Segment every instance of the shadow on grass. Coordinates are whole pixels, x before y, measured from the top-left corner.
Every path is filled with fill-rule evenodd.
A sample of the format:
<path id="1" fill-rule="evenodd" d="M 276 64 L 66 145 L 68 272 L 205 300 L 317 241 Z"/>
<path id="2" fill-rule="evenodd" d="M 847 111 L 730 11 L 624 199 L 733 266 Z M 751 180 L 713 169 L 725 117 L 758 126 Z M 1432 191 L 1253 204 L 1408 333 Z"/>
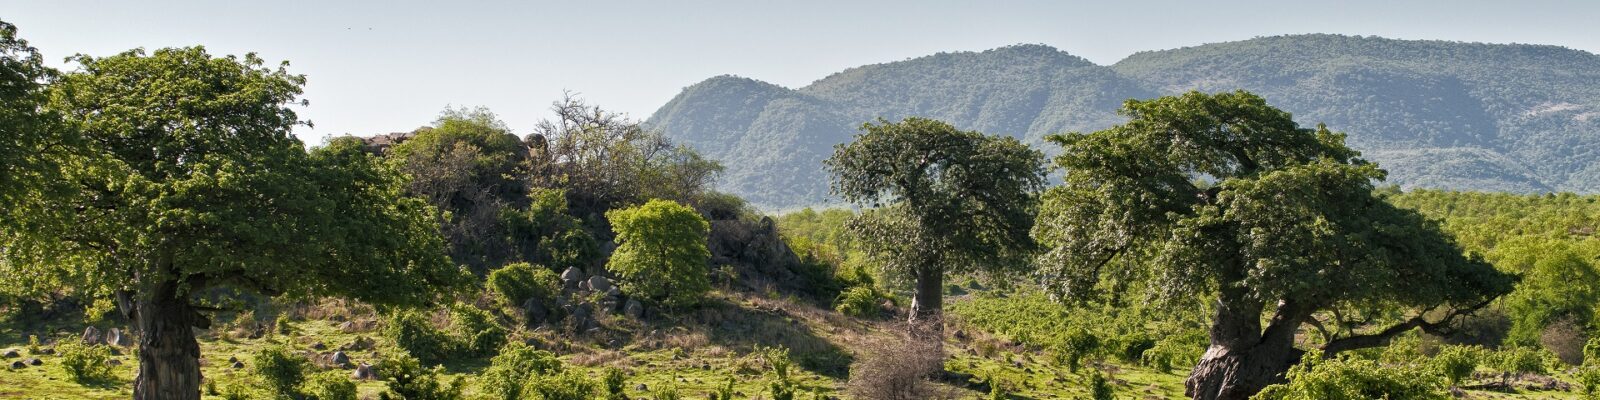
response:
<path id="1" fill-rule="evenodd" d="M 848 352 L 814 332 L 809 326 L 782 310 L 741 307 L 730 303 L 723 299 L 707 300 L 695 317 L 707 328 L 708 337 L 711 342 L 743 353 L 752 352 L 764 347 L 784 347 L 790 350 L 790 357 L 800 366 L 814 373 L 835 379 L 845 379 L 853 359 Z"/>

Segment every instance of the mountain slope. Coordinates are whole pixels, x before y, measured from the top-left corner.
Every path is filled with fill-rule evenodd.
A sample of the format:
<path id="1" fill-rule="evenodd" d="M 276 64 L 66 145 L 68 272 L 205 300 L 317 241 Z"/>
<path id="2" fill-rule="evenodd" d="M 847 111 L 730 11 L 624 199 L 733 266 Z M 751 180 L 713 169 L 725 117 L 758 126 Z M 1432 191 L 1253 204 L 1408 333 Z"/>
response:
<path id="1" fill-rule="evenodd" d="M 649 124 L 727 164 L 722 188 L 766 207 L 781 208 L 826 203 L 827 177 L 820 164 L 835 144 L 848 141 L 863 121 L 921 116 L 945 120 L 962 128 L 1015 136 L 1048 152 L 1056 150 L 1040 141 L 1048 133 L 1102 129 L 1123 120 L 1114 113 L 1121 101 L 1198 90 L 1211 92 L 1243 89 L 1256 92 L 1308 125 L 1323 122 L 1350 135 L 1350 144 L 1391 171 L 1389 182 L 1409 187 L 1526 192 L 1559 191 L 1600 192 L 1600 56 L 1553 46 L 1414 41 L 1339 35 L 1294 35 L 1138 53 L 1110 66 L 1101 66 L 1044 45 L 1019 45 L 978 52 L 944 53 L 902 61 L 851 68 L 794 90 L 745 78 L 717 77 L 689 87 L 650 117 Z"/>

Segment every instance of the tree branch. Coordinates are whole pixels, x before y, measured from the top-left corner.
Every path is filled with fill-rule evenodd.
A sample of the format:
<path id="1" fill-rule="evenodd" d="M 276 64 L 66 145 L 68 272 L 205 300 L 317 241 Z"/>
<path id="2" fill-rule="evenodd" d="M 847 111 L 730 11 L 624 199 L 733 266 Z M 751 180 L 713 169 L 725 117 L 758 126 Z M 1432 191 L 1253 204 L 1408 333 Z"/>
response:
<path id="1" fill-rule="evenodd" d="M 1331 341 L 1323 346 L 1324 357 L 1331 357 L 1339 352 L 1387 345 L 1393 338 L 1412 329 L 1417 328 L 1429 333 L 1438 333 L 1455 318 L 1473 313 L 1492 302 L 1495 298 L 1491 297 L 1479 303 L 1467 308 L 1456 308 L 1439 321 L 1429 322 L 1423 313 L 1373 334 L 1351 336 Z"/>

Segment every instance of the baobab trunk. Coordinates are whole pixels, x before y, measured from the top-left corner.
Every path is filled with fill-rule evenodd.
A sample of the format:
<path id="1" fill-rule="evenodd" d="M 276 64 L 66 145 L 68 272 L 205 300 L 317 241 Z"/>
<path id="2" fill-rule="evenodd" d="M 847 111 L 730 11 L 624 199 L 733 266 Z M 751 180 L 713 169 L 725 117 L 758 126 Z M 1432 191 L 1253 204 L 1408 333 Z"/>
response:
<path id="1" fill-rule="evenodd" d="M 205 328 L 209 325 L 177 290 L 177 284 L 169 282 L 161 285 L 152 296 L 138 300 L 135 310 L 135 317 L 140 334 L 138 355 L 139 359 L 138 375 L 134 383 L 133 400 L 200 400 L 199 346 L 192 329 L 196 327 Z"/>
<path id="2" fill-rule="evenodd" d="M 1305 313 L 1292 305 L 1279 304 L 1278 311 L 1264 332 L 1261 327 L 1262 305 L 1244 300 L 1243 294 L 1235 290 L 1221 292 L 1217 314 L 1209 333 L 1211 345 L 1185 380 L 1186 395 L 1197 400 L 1247 400 L 1269 385 L 1283 382 L 1285 373 L 1301 359 L 1304 352 L 1294 347 L 1294 336 Z"/>
<path id="3" fill-rule="evenodd" d="M 926 268 L 916 271 L 916 290 L 909 315 L 909 322 L 915 323 L 931 321 L 937 323 L 942 312 L 942 293 L 943 285 L 942 281 L 943 275 L 941 270 L 934 268 Z"/>

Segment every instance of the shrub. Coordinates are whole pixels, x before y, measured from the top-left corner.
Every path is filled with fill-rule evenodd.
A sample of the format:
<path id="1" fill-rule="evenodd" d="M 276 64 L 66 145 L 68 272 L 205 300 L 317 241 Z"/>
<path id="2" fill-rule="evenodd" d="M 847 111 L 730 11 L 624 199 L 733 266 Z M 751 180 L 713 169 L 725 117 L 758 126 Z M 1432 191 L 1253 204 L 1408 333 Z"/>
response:
<path id="1" fill-rule="evenodd" d="M 281 335 L 290 336 L 294 335 L 297 331 L 289 317 L 286 315 L 280 315 L 275 320 L 274 325 L 276 332 Z"/>
<path id="2" fill-rule="evenodd" d="M 559 278 L 554 272 L 544 267 L 522 263 L 513 263 L 492 272 L 488 275 L 486 285 L 499 303 L 507 307 L 519 307 L 530 298 L 544 304 L 554 304 L 561 289 Z"/>
<path id="3" fill-rule="evenodd" d="M 1571 319 L 1562 319 L 1546 327 L 1540 338 L 1540 344 L 1547 350 L 1551 352 L 1563 362 L 1574 366 L 1583 364 L 1585 357 L 1584 353 L 1587 339 L 1583 328 Z"/>
<path id="4" fill-rule="evenodd" d="M 28 339 L 27 352 L 33 355 L 40 355 L 44 353 L 37 335 L 29 335 Z"/>
<path id="5" fill-rule="evenodd" d="M 1546 373 L 1545 353 L 1533 348 L 1525 347 L 1513 347 L 1496 352 L 1492 360 L 1492 367 L 1506 376 L 1533 373 Z"/>
<path id="6" fill-rule="evenodd" d="M 1056 348 L 1057 361 L 1068 368 L 1072 372 L 1076 372 L 1081 365 L 1082 359 L 1095 353 L 1100 346 L 1099 338 L 1085 329 L 1078 326 L 1069 330 Z"/>
<path id="7" fill-rule="evenodd" d="M 596 391 L 595 383 L 582 373 L 574 370 L 570 370 L 557 374 L 532 376 L 525 389 L 539 400 L 591 400 Z"/>
<path id="8" fill-rule="evenodd" d="M 490 313 L 470 305 L 459 303 L 451 307 L 451 322 L 453 329 L 453 335 L 458 343 L 457 349 L 465 355 L 474 356 L 483 356 L 491 354 L 505 344 L 507 340 L 507 330 L 498 324 Z"/>
<path id="9" fill-rule="evenodd" d="M 880 314 L 879 301 L 880 297 L 872 287 L 862 285 L 852 287 L 839 295 L 835 307 L 838 312 L 851 316 L 863 318 L 875 317 Z"/>
<path id="10" fill-rule="evenodd" d="M 1575 373 L 1574 377 L 1582 387 L 1581 393 L 1585 399 L 1600 399 L 1600 367 L 1590 365 L 1580 369 Z"/>
<path id="11" fill-rule="evenodd" d="M 733 400 L 736 392 L 735 387 L 736 381 L 735 377 L 730 375 L 724 385 L 712 388 L 713 390 L 708 397 L 711 400 Z"/>
<path id="12" fill-rule="evenodd" d="M 1089 377 L 1088 387 L 1090 392 L 1090 398 L 1094 400 L 1114 400 L 1114 389 L 1106 377 L 1096 368 Z"/>
<path id="13" fill-rule="evenodd" d="M 674 382 L 670 382 L 667 384 L 659 385 L 659 386 L 651 390 L 651 394 L 655 400 L 682 400 L 683 396 Z M 775 400 L 784 400 L 780 398 L 775 398 Z"/>
<path id="14" fill-rule="evenodd" d="M 357 386 L 344 372 L 335 370 L 313 374 L 303 385 L 303 392 L 309 400 L 357 400 Z"/>
<path id="15" fill-rule="evenodd" d="M 448 334 L 437 328 L 423 313 L 413 310 L 403 310 L 392 313 L 383 330 L 384 335 L 390 338 L 401 348 L 405 350 L 422 362 L 430 364 L 436 364 L 449 358 L 456 348 L 456 343 Z"/>
<path id="16" fill-rule="evenodd" d="M 789 374 L 793 364 L 789 357 L 789 350 L 785 348 L 767 348 L 762 350 L 763 358 L 772 370 L 774 377 L 769 384 L 770 394 L 774 400 L 793 400 L 796 392 L 796 386 Z"/>
<path id="17" fill-rule="evenodd" d="M 491 365 L 478 376 L 483 393 L 491 398 L 507 400 L 517 400 L 523 398 L 524 386 L 531 375 L 545 375 L 562 371 L 561 362 L 550 352 L 535 349 L 519 342 L 513 342 L 503 347 L 491 361 Z"/>
<path id="18" fill-rule="evenodd" d="M 710 254 L 706 244 L 709 225 L 695 210 L 672 201 L 657 199 L 637 207 L 608 211 L 605 216 L 611 223 L 619 245 L 607 263 L 606 268 L 621 277 L 621 289 L 631 296 L 661 303 L 670 308 L 681 308 L 698 304 L 710 287 L 707 265 Z"/>
<path id="19" fill-rule="evenodd" d="M 871 400 L 908 400 L 936 398 L 935 388 L 927 380 L 941 370 L 944 357 L 941 345 L 903 336 L 892 339 L 881 339 L 868 343 L 849 369 L 849 377 L 845 388 L 850 398 Z"/>
<path id="20" fill-rule="evenodd" d="M 1446 345 L 1441 348 L 1436 356 L 1430 361 L 1436 371 L 1447 380 L 1448 384 L 1453 386 L 1458 385 L 1471 375 L 1478 365 L 1480 356 L 1477 348 L 1468 346 L 1452 345 Z"/>
<path id="21" fill-rule="evenodd" d="M 402 354 L 392 355 L 380 361 L 376 367 L 378 376 L 388 381 L 388 390 L 380 394 L 380 400 L 460 400 L 462 389 L 459 378 L 447 384 L 442 381 L 440 375 L 441 367 L 425 368 L 417 358 Z"/>
<path id="22" fill-rule="evenodd" d="M 307 359 L 281 346 L 271 346 L 261 350 L 255 354 L 253 361 L 255 373 L 262 379 L 267 389 L 281 397 L 295 397 L 297 388 L 304 382 L 306 371 L 310 364 Z"/>
<path id="23" fill-rule="evenodd" d="M 1115 336 L 1108 342 L 1106 347 L 1120 360 L 1127 362 L 1138 362 L 1142 360 L 1146 352 L 1155 347 L 1156 341 L 1146 333 L 1141 331 L 1135 331 Z"/>
<path id="24" fill-rule="evenodd" d="M 1324 360 L 1320 351 L 1310 351 L 1304 355 L 1302 363 L 1291 368 L 1287 375 L 1288 382 L 1269 386 L 1255 396 L 1252 400 L 1315 400 L 1338 399 L 1392 399 L 1443 400 L 1451 398 L 1439 376 L 1422 369 L 1406 366 L 1390 367 L 1371 360 L 1344 357 Z"/>
<path id="25" fill-rule="evenodd" d="M 605 400 L 628 400 L 625 391 L 626 377 L 622 370 L 615 368 L 605 368 L 602 384 L 603 383 L 606 395 Z"/>
<path id="26" fill-rule="evenodd" d="M 100 383 L 114 380 L 111 366 L 106 363 L 111 358 L 111 349 L 107 346 L 99 344 L 85 345 L 80 338 L 68 338 L 60 341 L 57 349 L 61 356 L 61 364 L 71 379 L 78 383 Z"/>

